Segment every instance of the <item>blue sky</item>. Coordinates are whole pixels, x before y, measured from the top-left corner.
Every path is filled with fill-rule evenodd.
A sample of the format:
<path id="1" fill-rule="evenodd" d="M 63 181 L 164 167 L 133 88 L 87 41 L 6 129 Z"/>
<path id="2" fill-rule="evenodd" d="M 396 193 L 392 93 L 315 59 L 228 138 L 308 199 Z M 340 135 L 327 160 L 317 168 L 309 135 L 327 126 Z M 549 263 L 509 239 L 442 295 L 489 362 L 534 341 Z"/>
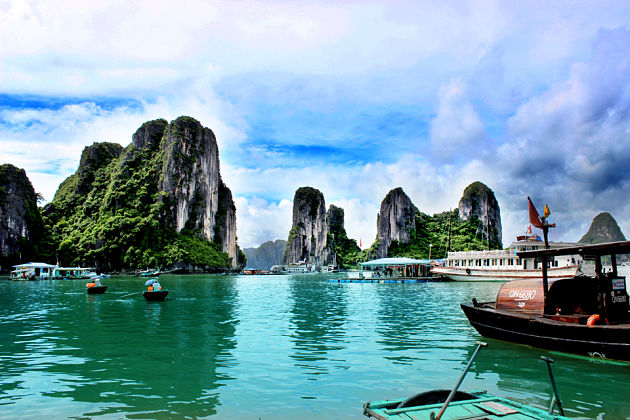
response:
<path id="1" fill-rule="evenodd" d="M 294 191 L 307 184 L 323 191 L 327 203 L 345 208 L 347 233 L 367 246 L 375 238 L 379 204 L 390 189 L 401 186 L 421 211 L 432 214 L 456 207 L 465 187 L 478 179 L 494 190 L 501 208 L 504 245 L 527 226 L 527 195 L 540 207 L 547 203 L 558 226 L 551 239 L 575 241 L 586 231 L 594 215 L 608 210 L 630 236 L 630 27 L 630 2 L 447 1 L 443 2 L 222 1 L 118 1 L 11 1 L 0 3 L 0 160 L 25 169 L 36 190 L 51 200 L 60 182 L 76 170 L 82 148 L 98 140 L 130 144 L 132 134 L 144 121 L 190 115 L 214 131 L 219 142 L 222 174 L 236 201 L 239 245 L 247 247 L 288 236 Z"/>

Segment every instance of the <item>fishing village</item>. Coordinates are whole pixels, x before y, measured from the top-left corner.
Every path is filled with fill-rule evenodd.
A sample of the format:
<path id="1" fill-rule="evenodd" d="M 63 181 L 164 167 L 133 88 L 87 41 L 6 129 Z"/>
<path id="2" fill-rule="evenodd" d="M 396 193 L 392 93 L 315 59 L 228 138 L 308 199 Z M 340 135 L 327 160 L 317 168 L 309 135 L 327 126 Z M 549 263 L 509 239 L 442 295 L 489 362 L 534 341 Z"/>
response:
<path id="1" fill-rule="evenodd" d="M 402 420 L 541 419 L 630 419 L 630 239 L 630 51 L 630 5 L 622 2 L 523 3 L 462 0 L 457 2 L 222 1 L 173 1 L 80 3 L 70 0 L 10 0 L 0 5 L 0 130 L 0 419 L 353 419 Z"/>

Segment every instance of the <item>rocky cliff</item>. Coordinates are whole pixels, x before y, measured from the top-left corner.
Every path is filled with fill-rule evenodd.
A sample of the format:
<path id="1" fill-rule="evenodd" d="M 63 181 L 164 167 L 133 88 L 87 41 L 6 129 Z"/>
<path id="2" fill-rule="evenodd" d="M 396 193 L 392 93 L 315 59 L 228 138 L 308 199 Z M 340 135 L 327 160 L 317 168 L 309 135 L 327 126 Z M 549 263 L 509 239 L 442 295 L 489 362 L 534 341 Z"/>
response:
<path id="1" fill-rule="evenodd" d="M 84 264 L 107 270 L 153 266 L 180 268 L 190 271 L 207 270 L 238 269 L 244 265 L 244 256 L 237 246 L 235 208 L 230 189 L 221 181 L 217 143 L 213 132 L 191 117 L 181 117 L 169 123 L 162 119 L 146 122 L 133 135 L 131 144 L 124 149 L 110 143 L 95 143 L 84 150 L 78 171 L 62 183 L 53 201 L 45 210 L 46 219 L 58 243 L 58 252 L 63 258 L 65 264 Z"/>
<path id="2" fill-rule="evenodd" d="M 269 270 L 273 266 L 282 264 L 283 255 L 286 247 L 287 241 L 279 239 L 275 241 L 268 241 L 262 244 L 257 248 L 244 248 L 243 251 L 247 259 L 247 267 L 255 269 Z"/>
<path id="3" fill-rule="evenodd" d="M 448 251 L 463 251 L 488 249 L 488 243 L 483 233 L 480 219 L 485 220 L 485 213 L 489 215 L 491 238 L 490 248 L 500 248 L 500 221 L 500 211 L 493 192 L 482 183 L 474 183 L 466 189 L 460 203 L 461 208 L 432 215 L 421 212 L 411 201 L 400 187 L 390 191 L 382 202 L 377 221 L 377 239 L 366 253 L 368 258 L 401 257 L 408 257 L 421 259 L 446 257 Z"/>
<path id="4" fill-rule="evenodd" d="M 373 258 L 383 258 L 388 256 L 389 248 L 393 241 L 405 244 L 409 242 L 415 229 L 416 208 L 400 186 L 390 191 L 382 201 L 380 211 L 377 218 L 377 238 L 378 244 Z"/>
<path id="5" fill-rule="evenodd" d="M 204 127 L 197 121 L 188 117 L 180 117 L 165 128 L 160 148 L 163 155 L 159 184 L 160 198 L 166 204 L 165 210 L 174 222 L 176 231 L 180 232 L 185 228 L 196 233 L 204 239 L 221 244 L 223 250 L 233 261 L 237 262 L 238 252 L 236 241 L 236 211 L 230 189 L 222 182 L 219 170 L 219 154 L 216 139 L 212 131 Z"/>
<path id="6" fill-rule="evenodd" d="M 24 170 L 9 164 L 2 164 L 0 170 L 0 269 L 4 271 L 9 270 L 12 265 L 32 260 L 38 256 L 37 246 L 42 236 L 43 223 L 37 205 L 37 196 Z"/>
<path id="7" fill-rule="evenodd" d="M 295 193 L 293 205 L 292 227 L 288 238 L 282 264 L 287 264 L 304 260 L 308 261 L 316 267 L 321 267 L 329 263 L 331 255 L 330 249 L 327 243 L 327 228 L 325 202 L 323 194 L 317 189 L 310 187 L 301 187 Z"/>
<path id="8" fill-rule="evenodd" d="M 345 228 L 345 218 L 344 209 L 330 204 L 326 217 L 328 230 L 327 239 L 329 245 L 331 249 L 331 256 L 329 264 L 335 264 L 340 268 L 346 268 L 355 266 L 359 258 L 360 249 L 355 240 L 348 238 Z"/>
<path id="9" fill-rule="evenodd" d="M 588 231 L 579 241 L 581 243 L 594 244 L 599 243 L 619 241 L 625 241 L 626 239 L 613 216 L 607 212 L 603 212 L 595 216 Z"/>
<path id="10" fill-rule="evenodd" d="M 462 197 L 459 202 L 459 218 L 465 221 L 470 221 L 476 218 L 479 222 L 478 228 L 486 239 L 490 237 L 490 248 L 502 248 L 502 231 L 499 205 L 496 199 L 493 191 L 484 184 L 480 182 L 474 182 L 465 189 Z"/>

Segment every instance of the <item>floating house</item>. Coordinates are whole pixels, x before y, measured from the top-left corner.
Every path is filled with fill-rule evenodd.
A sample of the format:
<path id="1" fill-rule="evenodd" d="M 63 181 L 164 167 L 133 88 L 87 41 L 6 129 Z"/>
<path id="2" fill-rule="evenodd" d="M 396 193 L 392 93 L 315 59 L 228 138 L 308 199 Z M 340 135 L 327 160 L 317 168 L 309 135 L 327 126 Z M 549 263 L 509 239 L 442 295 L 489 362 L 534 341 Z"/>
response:
<path id="1" fill-rule="evenodd" d="M 57 266 L 44 263 L 32 262 L 30 263 L 20 264 L 12 267 L 15 269 L 10 273 L 10 279 L 15 280 L 31 280 L 50 279 L 54 278 L 54 272 Z"/>
<path id="2" fill-rule="evenodd" d="M 432 277 L 431 268 L 440 264 L 440 260 L 415 259 L 404 257 L 396 257 L 394 258 L 382 258 L 361 263 L 361 270 L 359 273 L 359 278 L 423 278 Z"/>
<path id="3" fill-rule="evenodd" d="M 13 266 L 14 270 L 10 274 L 10 280 L 37 280 L 60 279 L 89 279 L 97 274 L 90 269 L 79 267 L 61 267 L 49 264 L 36 262 L 31 262 Z"/>

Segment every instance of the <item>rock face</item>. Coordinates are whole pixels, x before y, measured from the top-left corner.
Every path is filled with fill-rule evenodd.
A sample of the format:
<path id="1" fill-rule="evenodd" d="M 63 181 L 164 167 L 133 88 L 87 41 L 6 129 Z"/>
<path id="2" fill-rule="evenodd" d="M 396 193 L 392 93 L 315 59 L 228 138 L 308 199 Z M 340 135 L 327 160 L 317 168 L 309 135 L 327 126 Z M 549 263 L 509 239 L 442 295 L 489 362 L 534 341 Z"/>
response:
<path id="1" fill-rule="evenodd" d="M 233 261 L 237 261 L 236 228 L 236 211 L 230 189 L 222 182 L 219 170 L 218 146 L 213 132 L 208 128 L 203 127 L 198 121 L 188 117 L 180 117 L 165 128 L 160 146 L 163 156 L 161 175 L 158 188 L 166 205 L 165 209 L 170 215 L 175 224 L 176 231 L 180 232 L 185 228 L 198 232 L 206 240 L 220 243 Z M 135 133 L 134 138 L 134 147 L 136 138 L 143 139 L 143 143 L 152 147 L 153 141 L 144 139 L 153 137 Z M 151 131 L 151 127 L 143 130 L 143 132 Z"/>
<path id="2" fill-rule="evenodd" d="M 292 228 L 289 234 L 282 264 L 301 261 L 308 261 L 316 267 L 321 267 L 329 262 L 331 254 L 327 241 L 327 229 L 325 203 L 323 195 L 320 191 L 311 187 L 301 187 L 296 191 L 293 204 Z"/>
<path id="3" fill-rule="evenodd" d="M 240 269 L 245 264 L 244 256 L 238 247 L 236 233 L 236 210 L 230 189 L 224 184 L 220 176 L 218 146 L 213 132 L 191 117 L 180 117 L 170 123 L 163 119 L 146 122 L 132 135 L 132 143 L 124 149 L 112 143 L 96 143 L 84 149 L 79 170 L 61 184 L 53 202 L 46 207 L 44 212 L 57 243 L 57 253 L 65 264 L 83 264 L 106 270 L 116 270 L 152 266 L 190 271 L 219 271 L 227 268 Z"/>
<path id="4" fill-rule="evenodd" d="M 594 244 L 599 243 L 619 241 L 625 241 L 626 239 L 613 216 L 607 212 L 603 212 L 594 217 L 588 232 L 578 241 L 581 243 Z"/>
<path id="5" fill-rule="evenodd" d="M 388 256 L 389 247 L 394 240 L 404 244 L 408 243 L 415 229 L 415 224 L 416 208 L 400 186 L 390 191 L 381 203 L 381 208 L 377 220 L 377 237 L 378 245 L 374 258 L 384 258 Z"/>
<path id="6" fill-rule="evenodd" d="M 255 269 L 269 270 L 273 266 L 282 264 L 283 255 L 286 247 L 287 241 L 279 239 L 275 241 L 268 241 L 262 244 L 257 248 L 245 248 L 243 251 L 247 258 L 247 267 Z"/>
<path id="7" fill-rule="evenodd" d="M 11 265 L 20 263 L 20 259 L 24 262 L 32 260 L 36 255 L 36 245 L 41 237 L 43 224 L 37 205 L 37 196 L 24 170 L 9 164 L 2 164 L 0 168 L 0 264 L 3 270 L 10 269 Z"/>
<path id="8" fill-rule="evenodd" d="M 458 206 L 460 220 L 468 221 L 475 217 L 480 221 L 480 228 L 485 238 L 490 238 L 491 248 L 502 248 L 502 230 L 499 205 L 493 191 L 484 184 L 480 182 L 474 182 L 465 189 Z M 487 233 L 489 228 L 490 234 Z"/>

